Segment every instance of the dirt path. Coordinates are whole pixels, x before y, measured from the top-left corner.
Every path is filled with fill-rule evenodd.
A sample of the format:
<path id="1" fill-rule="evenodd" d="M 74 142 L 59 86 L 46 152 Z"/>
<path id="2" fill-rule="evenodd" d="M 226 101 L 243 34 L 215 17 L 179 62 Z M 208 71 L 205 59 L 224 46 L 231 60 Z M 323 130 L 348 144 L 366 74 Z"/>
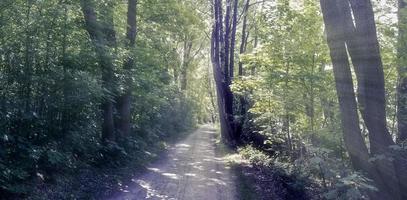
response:
<path id="1" fill-rule="evenodd" d="M 223 159 L 215 154 L 215 130 L 209 125 L 203 126 L 183 141 L 180 142 L 170 149 L 166 157 L 159 160 L 148 168 L 148 172 L 142 176 L 133 178 L 130 186 L 124 186 L 124 191 L 110 200 L 139 200 L 143 199 L 164 200 L 232 200 L 236 199 L 235 180 L 236 179 Z"/>

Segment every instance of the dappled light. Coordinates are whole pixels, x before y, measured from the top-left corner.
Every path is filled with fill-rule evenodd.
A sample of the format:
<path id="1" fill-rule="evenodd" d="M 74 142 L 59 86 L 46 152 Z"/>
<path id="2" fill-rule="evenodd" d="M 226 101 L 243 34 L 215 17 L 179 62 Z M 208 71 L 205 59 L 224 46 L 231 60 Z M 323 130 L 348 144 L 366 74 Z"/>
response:
<path id="1" fill-rule="evenodd" d="M 407 0 L 0 0 L 0 200 L 144 200 L 349 200 L 407 200 Z"/>
<path id="2" fill-rule="evenodd" d="M 122 193 L 112 199 L 163 199 L 217 199 L 221 200 L 234 198 L 235 186 L 235 177 L 226 165 L 228 161 L 222 156 L 215 155 L 215 144 L 211 142 L 217 133 L 207 125 L 197 131 L 181 142 L 174 145 L 166 155 L 166 159 L 158 161 L 147 168 L 147 172 L 143 176 L 132 179 L 132 183 L 126 186 Z"/>

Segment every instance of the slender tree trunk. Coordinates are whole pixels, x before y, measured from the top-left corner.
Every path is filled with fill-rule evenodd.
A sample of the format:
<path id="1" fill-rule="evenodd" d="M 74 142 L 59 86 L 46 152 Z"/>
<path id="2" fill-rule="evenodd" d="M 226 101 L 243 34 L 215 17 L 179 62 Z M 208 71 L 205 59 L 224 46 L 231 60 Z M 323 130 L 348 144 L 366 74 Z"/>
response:
<path id="1" fill-rule="evenodd" d="M 225 23 L 225 34 L 224 38 L 225 53 L 224 64 L 223 69 L 224 67 L 224 73 L 225 79 L 229 85 L 231 76 L 229 74 L 231 73 L 230 70 L 229 64 L 230 58 L 229 59 L 231 48 L 230 44 L 231 30 L 230 20 L 231 10 L 231 4 L 232 4 L 231 0 L 226 0 L 226 4 Z"/>
<path id="2" fill-rule="evenodd" d="M 109 42 L 111 46 L 113 36 L 111 32 L 111 29 L 107 30 L 97 21 L 97 18 L 93 3 L 93 1 L 89 0 L 81 0 L 81 5 L 85 20 L 86 29 L 89 34 L 94 46 L 99 59 L 100 64 L 102 73 L 102 87 L 106 89 L 110 93 L 114 92 L 113 84 L 114 78 L 114 69 L 113 60 L 108 50 L 109 46 Z M 101 106 L 102 110 L 103 121 L 102 126 L 102 141 L 114 141 L 115 136 L 114 133 L 114 123 L 113 110 L 114 106 L 112 94 L 108 94 L 107 94 L 103 101 Z"/>
<path id="3" fill-rule="evenodd" d="M 125 90 L 123 94 L 118 97 L 117 104 L 118 118 L 118 123 L 117 127 L 118 129 L 119 137 L 124 138 L 129 137 L 131 130 L 131 109 L 133 84 L 132 77 L 132 70 L 135 64 L 134 57 L 134 49 L 136 44 L 137 28 L 137 0 L 128 0 L 127 23 L 127 48 L 129 49 L 130 55 L 126 59 L 124 64 L 124 68 L 126 75 L 125 86 Z"/>
<path id="4" fill-rule="evenodd" d="M 313 144 L 317 144 L 315 129 L 315 91 L 314 86 L 315 88 L 314 81 L 315 67 L 316 63 L 315 62 L 315 54 L 312 55 L 312 59 L 311 74 L 312 74 L 310 82 L 310 90 L 309 94 L 310 98 L 308 114 L 310 122 L 311 140 Z"/>
<path id="5" fill-rule="evenodd" d="M 246 0 L 246 3 L 243 12 L 244 12 L 242 30 L 242 35 L 241 39 L 240 52 L 238 53 L 242 54 L 245 53 L 247 44 L 248 33 L 247 30 L 247 21 L 248 13 L 250 2 L 250 0 Z M 243 63 L 239 61 L 238 75 L 241 76 L 243 76 Z"/>
<path id="6" fill-rule="evenodd" d="M 216 117 L 215 110 L 216 112 L 216 106 L 214 100 L 215 97 L 214 97 L 212 85 L 212 78 L 210 76 L 210 67 L 209 65 L 208 67 L 208 91 L 209 95 L 212 108 L 211 110 L 215 112 L 212 112 L 211 111 L 212 123 L 215 123 L 216 121 Z M 211 62 L 208 62 L 208 64 L 210 65 L 209 63 Z"/>
<path id="7" fill-rule="evenodd" d="M 185 37 L 183 53 L 183 59 L 181 69 L 181 91 L 186 91 L 187 87 L 187 77 L 189 65 L 190 65 L 191 55 L 192 45 L 193 47 L 192 41 L 187 37 Z"/>
<path id="8" fill-rule="evenodd" d="M 61 115 L 61 119 L 62 135 L 66 135 L 70 126 L 69 112 L 68 107 L 68 73 L 66 65 L 67 65 L 67 52 L 66 54 L 67 46 L 67 38 L 68 32 L 67 34 L 68 24 L 68 9 L 66 4 L 64 4 L 64 15 L 63 19 L 64 19 L 63 31 L 62 45 L 62 49 L 61 64 L 63 68 L 63 97 L 62 102 L 63 106 Z"/>
<path id="9" fill-rule="evenodd" d="M 247 104 L 246 100 L 244 96 L 240 96 L 239 98 L 240 104 L 240 119 L 238 123 L 236 125 L 236 129 L 237 141 L 238 143 L 242 142 L 240 140 L 243 133 L 243 127 L 246 119 L 247 109 Z M 247 18 L 250 0 L 246 0 L 246 3 L 243 12 L 244 12 L 242 30 L 242 34 L 240 48 L 240 52 L 239 50 L 240 55 L 244 53 L 245 53 L 247 44 L 248 33 L 247 32 Z M 244 75 L 243 67 L 243 63 L 239 61 L 238 68 L 238 75 L 241 79 Z"/>
<path id="10" fill-rule="evenodd" d="M 230 74 L 229 76 L 231 80 L 232 80 L 234 76 L 234 72 L 235 54 L 236 34 L 237 28 L 237 24 L 238 6 L 238 0 L 235 0 L 233 6 L 233 15 L 232 20 L 231 39 L 230 54 L 229 59 L 230 59 L 229 63 L 230 71 L 229 69 Z"/>
<path id="11" fill-rule="evenodd" d="M 283 122 L 283 130 L 286 134 L 287 138 L 287 144 L 289 151 L 290 155 L 292 150 L 292 142 L 290 130 L 290 112 L 289 103 L 287 99 L 287 97 L 289 86 L 288 88 L 289 81 L 290 67 L 290 63 L 288 62 L 286 63 L 285 76 L 285 83 L 284 90 L 285 90 L 283 98 L 284 104 L 284 113 L 285 111 Z"/>
<path id="12" fill-rule="evenodd" d="M 230 20 L 231 10 L 231 0 L 227 0 L 226 3 L 225 24 L 225 34 L 221 39 L 221 46 L 223 46 L 224 51 L 221 52 L 221 62 L 223 70 L 224 80 L 224 85 L 223 83 L 224 90 L 224 97 L 223 95 L 224 101 L 225 110 L 227 117 L 227 119 L 231 124 L 232 130 L 234 125 L 233 124 L 234 119 L 233 114 L 233 94 L 230 89 L 230 86 L 232 79 L 230 75 L 233 71 L 230 65 L 231 55 L 232 49 L 231 43 L 233 42 L 231 39 L 231 32 L 233 32 L 233 28 L 230 24 L 231 18 Z M 220 10 L 222 10 L 221 3 L 219 3 L 220 7 Z M 220 27 L 224 26 L 222 23 Z M 233 130 L 230 132 L 234 132 Z M 223 28 L 220 29 L 223 30 Z"/>
<path id="13" fill-rule="evenodd" d="M 32 29 L 30 26 L 31 15 L 32 5 L 32 1 L 28 0 L 27 2 L 26 19 L 26 24 L 25 31 L 26 35 L 25 42 L 25 56 L 24 69 L 23 74 L 24 72 L 24 77 L 22 87 L 22 96 L 24 99 L 24 112 L 28 113 L 31 109 L 31 100 L 32 86 L 31 88 L 32 82 L 33 68 L 34 62 L 32 34 Z"/>

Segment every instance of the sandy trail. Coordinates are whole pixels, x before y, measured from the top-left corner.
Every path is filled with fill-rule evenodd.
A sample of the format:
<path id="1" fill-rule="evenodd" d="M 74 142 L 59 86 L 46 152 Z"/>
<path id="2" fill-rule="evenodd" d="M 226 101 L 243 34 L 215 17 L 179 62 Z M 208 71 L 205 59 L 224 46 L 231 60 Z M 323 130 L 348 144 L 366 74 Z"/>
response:
<path id="1" fill-rule="evenodd" d="M 215 130 L 209 125 L 205 125 L 190 135 L 184 140 L 178 143 L 171 148 L 166 156 L 149 166 L 146 174 L 132 179 L 132 184 L 124 187 L 125 189 L 110 200 L 139 200 L 143 199 L 162 200 L 232 200 L 236 199 L 235 178 L 233 174 L 223 158 L 215 154 Z"/>

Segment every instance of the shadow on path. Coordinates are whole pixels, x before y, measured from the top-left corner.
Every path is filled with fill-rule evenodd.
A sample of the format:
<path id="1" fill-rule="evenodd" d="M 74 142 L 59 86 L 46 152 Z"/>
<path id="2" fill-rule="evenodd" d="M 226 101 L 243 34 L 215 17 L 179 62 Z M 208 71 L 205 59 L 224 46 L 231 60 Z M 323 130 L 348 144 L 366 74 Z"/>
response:
<path id="1" fill-rule="evenodd" d="M 184 140 L 171 147 L 165 157 L 150 165 L 147 172 L 143 176 L 133 178 L 131 184 L 121 186 L 121 192 L 109 200 L 139 200 L 143 199 L 164 200 L 236 200 L 235 177 L 222 157 L 216 156 L 215 151 L 215 140 L 216 130 L 209 125 L 204 125 Z"/>

